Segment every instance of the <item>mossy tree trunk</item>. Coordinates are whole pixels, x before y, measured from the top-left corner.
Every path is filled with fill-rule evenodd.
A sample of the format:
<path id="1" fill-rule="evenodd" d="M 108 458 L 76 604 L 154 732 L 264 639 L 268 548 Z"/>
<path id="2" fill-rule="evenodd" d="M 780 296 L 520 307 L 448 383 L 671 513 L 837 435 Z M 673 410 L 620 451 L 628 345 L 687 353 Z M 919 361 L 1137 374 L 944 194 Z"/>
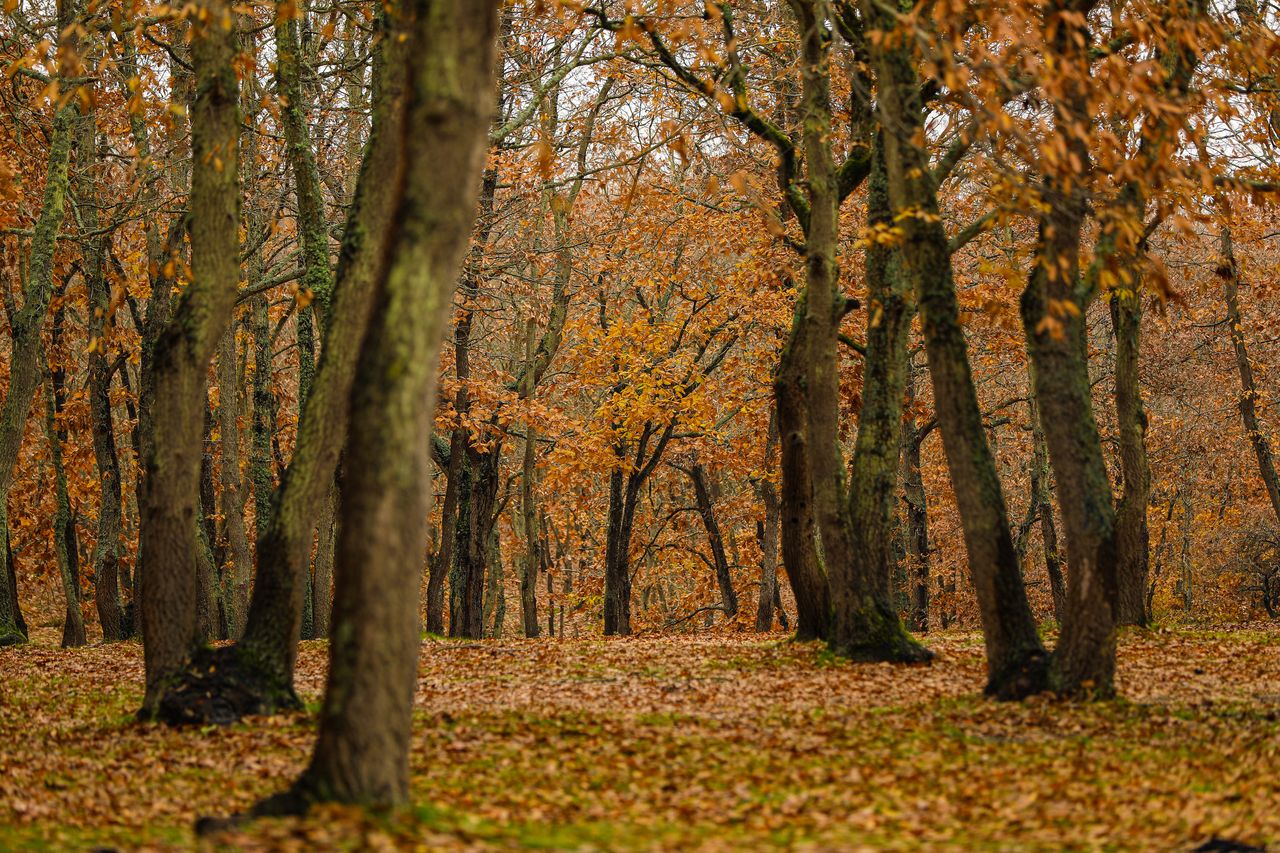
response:
<path id="1" fill-rule="evenodd" d="M 1088 97 L 1088 35 L 1081 11 L 1056 4 L 1045 10 L 1045 46 L 1063 74 L 1064 84 L 1054 106 L 1054 126 L 1075 165 L 1070 175 L 1046 174 L 1040 192 L 1049 209 L 1040 216 L 1036 259 L 1020 304 L 1033 369 L 1034 388 L 1059 497 L 1070 566 L 1061 638 L 1054 656 L 1051 678 L 1056 691 L 1077 697 L 1108 697 L 1114 694 L 1115 637 L 1112 607 L 1117 593 L 1114 503 L 1093 409 L 1087 357 L 1086 312 L 1094 293 L 1090 280 L 1081 278 L 1079 258 L 1082 229 L 1087 210 L 1091 159 L 1084 128 L 1091 120 Z"/>
<path id="2" fill-rule="evenodd" d="M 31 240 L 21 307 L 12 320 L 8 387 L 0 413 L 0 505 L 0 528 L 8 535 L 7 498 L 12 485 L 22 441 L 35 392 L 43 378 L 41 333 L 53 293 L 54 257 L 58 233 L 63 223 L 69 186 L 69 159 L 78 120 L 75 98 L 54 113 L 49 142 L 49 150 L 43 197 Z M 26 628 L 20 612 L 10 549 L 0 547 L 0 646 L 26 642 Z M 70 25 L 73 12 L 59 3 L 60 21 Z M 64 56 L 75 57 L 76 45 L 64 45 Z"/>
<path id="3" fill-rule="evenodd" d="M 968 561 L 982 619 L 989 672 L 987 692 L 1009 699 L 1044 688 L 1046 657 L 1026 595 L 995 462 L 986 435 L 969 362 L 967 344 L 960 321 L 948 238 L 942 225 L 935 181 L 927 153 L 917 142 L 923 137 L 924 105 L 910 50 L 913 38 L 880 39 L 869 42 L 879 85 L 878 109 L 881 121 L 890 199 L 896 220 L 901 215 L 900 262 L 915 294 L 921 318 L 936 411 L 965 538 Z M 861 7 L 867 20 L 880 30 L 892 33 L 900 23 L 889 11 L 865 1 Z"/>
<path id="4" fill-rule="evenodd" d="M 358 379 L 352 390 L 349 462 L 343 482 L 331 664 L 317 742 L 310 765 L 287 796 L 264 805 L 264 810 L 298 809 L 317 799 L 373 805 L 395 805 L 408 799 L 410 727 L 419 649 L 416 593 L 430 497 L 428 443 L 434 404 L 436 356 L 471 228 L 492 100 L 497 3 L 462 0 L 418 0 L 409 54 L 413 94 L 407 114 L 404 159 L 409 165 L 396 213 L 389 268 L 377 280 L 376 309 L 359 360 Z"/>

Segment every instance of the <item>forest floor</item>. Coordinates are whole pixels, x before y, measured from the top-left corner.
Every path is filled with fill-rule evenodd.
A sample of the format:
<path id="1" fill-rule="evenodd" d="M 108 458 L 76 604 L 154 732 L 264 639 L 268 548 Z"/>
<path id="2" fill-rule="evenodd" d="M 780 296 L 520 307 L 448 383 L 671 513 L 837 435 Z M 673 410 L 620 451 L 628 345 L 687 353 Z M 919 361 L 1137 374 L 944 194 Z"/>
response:
<path id="1" fill-rule="evenodd" d="M 1040 699 L 1008 705 L 980 698 L 984 670 L 980 635 L 945 631 L 926 638 L 939 657 L 931 667 L 854 665 L 834 660 L 817 646 L 752 635 L 474 642 L 428 640 L 423 646 L 412 759 L 414 808 L 386 818 L 330 807 L 304 820 L 265 820 L 202 844 L 205 849 L 758 849 L 1086 849 L 1188 850 L 1215 837 L 1259 846 L 1280 844 L 1280 626 L 1221 632 L 1174 630 L 1127 633 L 1120 643 L 1119 684 L 1124 700 L 1083 706 Z M 286 785 L 308 759 L 326 659 L 323 642 L 303 643 L 298 682 L 311 712 L 218 728 L 175 730 L 133 722 L 142 680 L 141 649 L 133 643 L 63 651 L 50 629 L 26 647 L 0 650 L 0 849 L 185 849 L 198 846 L 191 828 L 197 816 L 229 814 Z"/>

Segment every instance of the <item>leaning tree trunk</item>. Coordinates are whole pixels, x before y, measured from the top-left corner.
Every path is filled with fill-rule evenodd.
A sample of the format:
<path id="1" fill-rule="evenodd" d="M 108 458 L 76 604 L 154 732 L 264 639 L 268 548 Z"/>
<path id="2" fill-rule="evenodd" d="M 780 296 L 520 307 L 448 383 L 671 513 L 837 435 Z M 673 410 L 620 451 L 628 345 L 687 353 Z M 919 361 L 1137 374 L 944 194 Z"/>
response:
<path id="1" fill-rule="evenodd" d="M 8 537 L 7 498 L 13 483 L 20 448 L 35 391 L 42 378 L 40 334 L 53 292 L 53 266 L 57 237 L 63 220 L 68 189 L 68 170 L 71 147 L 77 121 L 77 109 L 73 100 L 57 111 L 53 120 L 43 200 L 31 240 L 22 308 L 13 318 L 10 332 L 12 341 L 8 389 L 0 415 L 0 536 Z M 10 551 L 0 547 L 0 646 L 26 642 L 26 632 L 20 612 Z"/>
<path id="2" fill-rule="evenodd" d="M 141 604 L 146 688 L 141 714 L 146 718 L 158 714 L 161 698 L 186 663 L 196 641 L 198 500 L 208 365 L 233 313 L 239 278 L 238 82 L 234 65 L 235 42 L 230 5 L 224 0 L 209 0 L 191 24 L 191 56 L 197 84 L 192 109 L 192 183 L 190 197 L 191 278 L 173 319 L 160 335 L 154 354 L 152 436 L 141 474 L 144 481 L 140 531 L 143 587 Z"/>
<path id="3" fill-rule="evenodd" d="M 1257 402 L 1259 395 L 1253 373 L 1253 365 L 1244 335 L 1238 292 L 1241 277 L 1233 246 L 1230 227 L 1223 229 L 1221 241 L 1222 260 L 1219 271 L 1224 283 L 1224 296 L 1227 312 L 1227 323 L 1234 351 L 1241 388 L 1238 407 L 1244 428 L 1252 446 L 1258 463 L 1259 471 L 1276 517 L 1280 522 L 1280 480 L 1270 443 L 1258 417 Z"/>
<path id="4" fill-rule="evenodd" d="M 1081 25 L 1066 23 L 1067 11 L 1054 6 L 1046 14 L 1046 48 L 1069 76 L 1055 107 L 1055 126 L 1075 167 L 1066 175 L 1047 174 L 1042 195 L 1050 208 L 1041 215 L 1035 264 L 1022 297 L 1021 311 L 1034 371 L 1034 388 L 1059 496 L 1070 566 L 1062 631 L 1051 669 L 1052 687 L 1061 694 L 1084 697 L 1108 697 L 1114 694 L 1115 636 L 1112 606 L 1117 594 L 1115 510 L 1099 434 L 1093 412 L 1087 355 L 1086 314 L 1093 290 L 1081 279 L 1079 265 L 1081 233 L 1089 202 L 1087 181 L 1092 167 L 1087 140 L 1075 130 L 1089 123 L 1086 35 Z"/>
<path id="5" fill-rule="evenodd" d="M 1061 626 L 1066 610 L 1066 592 L 1062 558 L 1059 547 L 1050 480 L 1051 472 L 1039 407 L 1033 390 L 1029 395 L 1029 415 L 1031 423 L 1033 456 L 1030 480 L 1031 496 L 1035 512 L 1039 518 L 1045 564 L 1053 603 L 1055 621 Z"/>
<path id="6" fill-rule="evenodd" d="M 704 526 L 712 552 L 717 584 L 721 595 L 721 605 L 726 618 L 736 617 L 739 608 L 737 596 L 732 585 L 732 580 L 723 542 L 723 538 L 715 515 L 714 506 L 705 468 L 700 464 L 694 464 L 687 472 L 694 486 L 696 505 Z"/>
<path id="7" fill-rule="evenodd" d="M 895 217 L 902 216 L 901 262 L 918 300 L 938 421 L 964 534 L 969 566 L 983 624 L 989 673 L 986 692 L 1006 699 L 1027 695 L 1044 689 L 1047 660 L 1026 595 L 995 462 L 986 435 L 961 326 L 948 239 L 944 230 L 928 156 L 917 140 L 923 134 L 924 106 L 910 53 L 910 38 L 884 40 L 871 46 L 880 86 L 878 105 L 882 126 L 895 129 L 883 135 L 889 193 Z M 900 24 L 869 2 L 863 2 L 864 13 L 891 29 Z"/>
<path id="8" fill-rule="evenodd" d="M 428 442 L 435 396 L 436 356 L 473 217 L 493 89 L 496 3 L 457 0 L 419 1 L 410 52 L 412 91 L 403 156 L 410 168 L 397 211 L 390 266 L 378 282 L 377 305 L 362 351 L 351 401 L 351 433 L 341 503 L 333 638 L 328 685 L 312 762 L 288 794 L 263 804 L 262 811 L 303 810 L 313 800 L 334 800 L 373 805 L 394 805 L 408 798 L 410 724 L 419 648 L 417 606 L 420 561 L 429 505 Z"/>

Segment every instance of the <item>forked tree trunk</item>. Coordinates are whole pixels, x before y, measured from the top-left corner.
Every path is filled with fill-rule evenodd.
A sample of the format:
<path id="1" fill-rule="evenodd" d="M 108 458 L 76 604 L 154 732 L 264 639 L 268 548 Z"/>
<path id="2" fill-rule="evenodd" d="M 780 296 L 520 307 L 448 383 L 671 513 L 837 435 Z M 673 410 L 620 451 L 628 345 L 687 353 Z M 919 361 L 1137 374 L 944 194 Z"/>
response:
<path id="1" fill-rule="evenodd" d="M 410 727 L 419 648 L 417 606 L 420 561 L 429 505 L 428 444 L 435 394 L 436 357 L 473 218 L 493 92 L 494 44 L 497 27 L 496 3 L 461 0 L 418 0 L 409 51 L 412 91 L 402 157 L 408 165 L 387 271 L 377 281 L 377 305 L 359 360 L 359 372 L 351 397 L 351 432 L 341 506 L 331 664 L 316 746 L 310 765 L 287 795 L 263 804 L 261 811 L 304 810 L 312 800 L 333 800 L 373 805 L 394 805 L 408 798 Z"/>
<path id="2" fill-rule="evenodd" d="M 1047 660 L 1027 598 L 1010 529 L 1006 505 L 978 403 L 959 313 L 948 239 L 943 227 L 929 158 L 917 141 L 923 133 L 924 108 L 907 37 L 872 43 L 873 63 L 880 81 L 878 106 L 882 126 L 895 129 L 883 136 L 891 202 L 895 214 L 910 211 L 902 220 L 901 262 L 918 300 L 938 420 L 965 539 L 968 561 L 983 623 L 988 669 L 987 693 L 1010 699 L 1044 689 Z M 864 15 L 891 30 L 900 25 L 872 2 L 863 2 Z"/>

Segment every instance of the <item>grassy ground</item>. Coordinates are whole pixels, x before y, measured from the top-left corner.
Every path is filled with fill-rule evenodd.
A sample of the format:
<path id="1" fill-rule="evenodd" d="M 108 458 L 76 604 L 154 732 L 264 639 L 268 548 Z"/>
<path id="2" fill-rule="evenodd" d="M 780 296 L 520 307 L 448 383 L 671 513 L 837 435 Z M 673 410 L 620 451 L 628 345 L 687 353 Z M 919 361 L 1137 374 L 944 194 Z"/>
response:
<path id="1" fill-rule="evenodd" d="M 303 821 L 265 821 L 202 845 L 207 849 L 752 849 L 778 846 L 798 849 L 1179 850 L 1219 837 L 1259 845 L 1280 841 L 1280 629 L 1218 633 L 1161 631 L 1126 635 L 1120 649 L 1120 701 L 1081 707 L 1042 700 L 1002 705 L 978 697 L 984 674 L 980 636 L 959 632 L 928 637 L 940 660 L 923 668 L 844 664 L 813 646 L 748 635 L 618 640 L 426 642 L 423 649 L 412 760 L 415 808 L 386 818 L 329 808 Z M 67 651 L 39 643 L 0 652 L 0 849 L 180 849 L 198 846 L 190 828 L 200 814 L 228 814 L 281 787 L 305 764 L 314 730 L 309 714 L 259 720 L 227 729 L 174 731 L 132 722 L 141 684 L 141 649 L 132 643 Z M 318 702 L 325 660 L 323 643 L 306 643 L 301 654 L 299 685 L 305 699 Z"/>

